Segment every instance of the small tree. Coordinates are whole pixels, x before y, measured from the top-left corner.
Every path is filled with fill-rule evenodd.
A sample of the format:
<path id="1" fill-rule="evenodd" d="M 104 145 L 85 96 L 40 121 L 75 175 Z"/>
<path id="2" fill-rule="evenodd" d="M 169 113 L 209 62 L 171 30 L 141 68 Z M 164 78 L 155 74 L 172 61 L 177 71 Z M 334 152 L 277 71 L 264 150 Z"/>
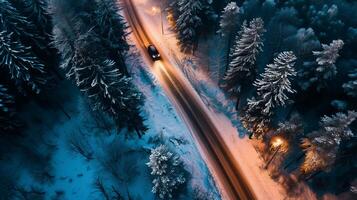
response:
<path id="1" fill-rule="evenodd" d="M 263 101 L 259 100 L 258 100 L 253 97 L 254 98 L 248 99 L 248 105 L 244 110 L 243 114 L 241 116 L 241 120 L 243 124 L 243 125 L 250 133 L 249 138 L 251 139 L 254 134 L 257 138 L 267 132 L 269 123 L 270 123 L 270 118 L 271 116 L 261 112 L 264 108 L 264 106 Z"/>
<path id="2" fill-rule="evenodd" d="M 152 150 L 151 149 L 151 154 L 149 158 L 149 162 L 146 164 L 152 169 L 151 173 L 154 177 L 153 181 L 153 185 L 152 192 L 158 195 L 159 199 L 174 199 L 174 192 L 178 190 L 180 186 L 182 186 L 186 181 L 185 175 L 185 171 L 183 165 L 178 156 L 173 153 L 169 151 L 167 147 L 161 144 L 160 146 Z"/>
<path id="3" fill-rule="evenodd" d="M 237 31 L 239 22 L 239 17 L 240 9 L 237 5 L 236 2 L 229 2 L 222 12 L 221 17 L 219 24 L 220 28 L 218 31 L 218 33 L 222 35 L 224 37 L 232 37 L 233 33 Z"/>
<path id="4" fill-rule="evenodd" d="M 339 52 L 342 48 L 344 44 L 345 43 L 341 40 L 334 40 L 329 44 L 331 45 L 322 44 L 323 51 L 313 51 L 313 55 L 317 56 L 316 60 L 318 67 L 316 68 L 317 78 L 325 79 L 329 79 L 337 74 L 337 70 L 335 65 L 336 61 L 339 56 Z"/>
<path id="5" fill-rule="evenodd" d="M 75 132 L 71 133 L 68 137 L 68 145 L 69 147 L 73 152 L 82 156 L 88 161 L 92 160 L 94 158 L 93 154 L 94 154 L 90 144 L 87 137 L 85 137 L 85 135 L 79 131 L 80 132 Z"/>
<path id="6" fill-rule="evenodd" d="M 357 97 L 357 69 L 354 70 L 348 75 L 351 80 L 344 84 L 343 83 L 343 87 L 346 93 L 351 96 L 353 97 Z"/>
<path id="7" fill-rule="evenodd" d="M 223 86 L 228 90 L 238 87 L 245 81 L 249 80 L 252 77 L 256 70 L 254 65 L 257 57 L 258 53 L 262 51 L 263 42 L 262 41 L 262 37 L 265 30 L 263 26 L 263 20 L 260 18 L 255 18 L 250 22 L 249 26 L 242 26 L 241 34 L 239 40 L 238 37 L 234 45 L 235 47 L 231 52 L 231 61 L 229 65 L 224 78 L 223 77 L 224 82 Z"/>

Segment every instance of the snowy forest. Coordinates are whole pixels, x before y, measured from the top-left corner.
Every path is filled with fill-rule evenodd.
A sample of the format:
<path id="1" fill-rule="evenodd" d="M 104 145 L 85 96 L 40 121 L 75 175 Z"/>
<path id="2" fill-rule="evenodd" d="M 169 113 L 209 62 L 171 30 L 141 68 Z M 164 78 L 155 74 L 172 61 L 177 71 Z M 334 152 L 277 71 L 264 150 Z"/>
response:
<path id="1" fill-rule="evenodd" d="M 357 96 L 356 84 L 357 22 L 356 17 L 357 2 L 345 0 L 340 1 L 334 0 L 315 1 L 301 0 L 288 0 L 194 1 L 179 1 L 171 0 L 168 4 L 168 8 L 176 22 L 172 27 L 176 32 L 181 50 L 190 54 L 196 54 L 202 44 L 210 40 L 219 40 L 211 48 L 218 48 L 217 43 L 223 44 L 220 55 L 211 59 L 219 59 L 219 67 L 207 70 L 209 76 L 216 77 L 216 83 L 235 105 L 235 111 L 250 138 L 259 146 L 262 156 L 266 157 L 267 167 L 273 159 L 277 160 L 271 173 L 277 178 L 280 173 L 287 177 L 291 174 L 297 174 L 298 179 L 305 180 L 319 196 L 326 193 L 341 194 L 347 192 L 355 193 L 356 183 L 356 138 Z M 279 159 L 265 155 L 269 149 L 277 152 Z M 278 148 L 274 146 L 277 140 L 282 143 Z M 208 50 L 202 57 L 212 56 Z"/>
<path id="2" fill-rule="evenodd" d="M 195 136 L 190 135 L 191 129 L 175 104 L 154 76 L 133 37 L 135 31 L 124 14 L 126 0 L 0 0 L 0 199 L 102 199 L 109 200 L 184 199 L 207 200 L 223 199 L 219 187 Z M 182 70 L 198 94 L 207 94 L 203 102 L 217 112 L 226 114 L 241 138 L 246 138 L 258 153 L 263 164 L 259 167 L 284 188 L 289 197 L 299 199 L 299 187 L 301 182 L 321 200 L 330 194 L 336 199 L 355 199 L 357 191 L 357 1 L 350 0 L 145 0 L 161 7 L 161 30 L 167 24 L 168 38 L 174 37 L 181 60 Z"/>

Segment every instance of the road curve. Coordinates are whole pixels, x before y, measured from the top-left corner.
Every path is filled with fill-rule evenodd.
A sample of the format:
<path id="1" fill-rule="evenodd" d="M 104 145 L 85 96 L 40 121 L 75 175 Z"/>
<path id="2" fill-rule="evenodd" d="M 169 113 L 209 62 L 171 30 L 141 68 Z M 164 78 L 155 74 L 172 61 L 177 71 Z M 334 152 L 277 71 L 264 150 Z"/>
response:
<path id="1" fill-rule="evenodd" d="M 202 102 L 196 98 L 191 89 L 187 86 L 185 81 L 179 76 L 175 75 L 175 67 L 172 66 L 166 56 L 162 53 L 162 66 L 158 69 L 160 72 L 164 89 L 169 93 L 176 103 L 175 105 L 190 128 L 193 135 L 200 144 L 200 148 L 206 152 L 206 158 L 209 159 L 211 170 L 214 170 L 215 177 L 220 183 L 226 197 L 232 200 L 255 200 L 256 198 L 241 169 L 221 136 L 219 132 L 202 106 Z M 143 52 L 147 52 L 146 47 L 153 42 L 150 37 L 144 29 L 141 23 L 136 9 L 131 0 L 121 0 L 124 10 L 124 14 Z M 149 55 L 144 55 L 150 60 Z"/>

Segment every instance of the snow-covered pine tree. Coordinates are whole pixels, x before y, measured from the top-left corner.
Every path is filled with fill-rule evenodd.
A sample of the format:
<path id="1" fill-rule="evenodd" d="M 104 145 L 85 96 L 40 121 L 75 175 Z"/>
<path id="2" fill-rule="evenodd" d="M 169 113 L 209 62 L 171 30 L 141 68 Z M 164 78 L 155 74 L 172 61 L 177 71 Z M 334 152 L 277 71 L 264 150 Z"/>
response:
<path id="1" fill-rule="evenodd" d="M 336 113 L 335 115 L 322 117 L 320 124 L 320 127 L 324 130 L 326 134 L 324 136 L 332 137 L 330 139 L 339 145 L 342 139 L 350 137 L 354 135 L 352 131 L 349 126 L 356 120 L 357 116 L 357 112 L 353 111 L 348 111 L 347 114 L 343 113 Z M 318 141 L 316 138 L 316 142 L 321 142 L 323 143 L 328 141 L 322 140 Z"/>
<path id="2" fill-rule="evenodd" d="M 258 100 L 253 97 L 253 98 L 248 99 L 248 105 L 244 110 L 243 115 L 241 115 L 241 120 L 243 124 L 243 125 L 250 133 L 249 138 L 253 138 L 253 134 L 257 138 L 264 134 L 268 130 L 268 126 L 270 122 L 270 118 L 271 116 L 261 111 L 264 109 L 264 103 L 262 100 Z"/>
<path id="3" fill-rule="evenodd" d="M 98 24 L 98 31 L 101 36 L 103 42 L 103 46 L 108 49 L 109 53 L 109 59 L 114 60 L 119 68 L 121 73 L 123 73 L 128 76 L 129 74 L 126 68 L 123 57 L 129 49 L 129 46 L 126 41 L 127 31 L 126 33 L 127 26 L 123 18 L 119 13 L 120 9 L 117 4 L 117 1 L 113 0 L 96 0 L 98 6 L 96 12 Z"/>
<path id="4" fill-rule="evenodd" d="M 5 31 L 1 31 L 0 34 L 0 55 L 1 59 L 0 62 L 0 66 L 2 71 L 9 74 L 15 85 L 20 88 L 25 88 L 29 87 L 33 92 L 38 93 L 40 92 L 40 86 L 45 84 L 46 80 L 43 78 L 45 74 L 44 66 L 37 58 L 32 52 L 30 47 L 23 46 L 20 42 L 16 41 L 12 38 L 12 34 Z M 25 92 L 24 90 L 20 90 L 20 92 Z"/>
<path id="5" fill-rule="evenodd" d="M 178 0 L 178 9 L 179 15 L 175 25 L 175 30 L 177 31 L 177 35 L 179 42 L 180 47 L 182 52 L 193 53 L 198 38 L 199 30 L 202 24 L 202 21 L 200 17 L 200 14 L 202 10 L 202 5 L 201 0 Z"/>
<path id="6" fill-rule="evenodd" d="M 337 74 L 337 70 L 335 65 L 336 61 L 339 56 L 339 52 L 342 48 L 344 44 L 345 43 L 341 40 L 334 40 L 329 44 L 331 45 L 323 44 L 322 45 L 323 50 L 321 51 L 313 51 L 313 55 L 317 56 L 316 60 L 318 67 L 316 68 L 317 78 L 329 79 Z"/>
<path id="7" fill-rule="evenodd" d="M 74 64 L 74 70 L 75 80 L 80 90 L 86 94 L 90 99 L 95 110 L 101 110 L 109 114 L 115 121 L 118 128 L 128 128 L 129 132 L 131 132 L 135 130 L 139 137 L 147 130 L 143 118 L 140 114 L 140 108 L 143 103 L 143 99 L 141 93 L 137 91 L 136 87 L 131 83 L 131 79 L 120 73 L 120 72 L 115 62 L 107 59 L 107 54 L 105 48 L 101 45 L 101 41 L 99 37 L 93 30 L 89 30 L 88 32 L 80 36 L 75 45 L 75 52 L 73 60 Z"/>
<path id="8" fill-rule="evenodd" d="M 258 94 L 259 98 L 264 102 L 264 108 L 262 112 L 267 114 L 271 113 L 271 109 L 277 106 L 284 106 L 289 98 L 286 93 L 296 93 L 291 87 L 291 83 L 290 79 L 296 76 L 297 74 L 294 68 L 296 57 L 292 51 L 286 51 L 281 53 L 274 59 L 274 63 L 269 65 L 265 68 L 265 72 L 261 75 L 261 79 L 257 79 L 253 84 L 257 89 Z"/>
<path id="9" fill-rule="evenodd" d="M 57 49 L 60 54 L 61 59 L 60 68 L 62 68 L 66 73 L 66 78 L 70 79 L 74 77 L 74 67 L 73 60 L 75 49 L 74 45 L 75 41 L 76 38 L 75 33 L 71 26 L 67 26 L 65 21 L 63 21 L 62 24 L 57 24 L 54 26 L 52 35 L 53 35 L 52 39 L 52 43 L 56 49 Z"/>
<path id="10" fill-rule="evenodd" d="M 94 109 L 103 111 L 113 118 L 118 129 L 127 128 L 131 134 L 134 130 L 140 137 L 147 129 L 144 123 L 144 119 L 141 115 L 141 107 L 143 104 L 143 98 L 141 94 L 133 84 L 130 78 L 129 78 L 119 71 L 125 63 L 118 64 L 110 58 L 110 49 L 103 44 L 108 43 L 111 38 L 117 46 L 120 39 L 124 39 L 116 35 L 103 35 L 98 26 L 98 21 L 103 20 L 103 26 L 109 26 L 110 23 L 117 24 L 113 20 L 117 19 L 118 16 L 98 18 L 97 2 L 94 0 L 90 0 L 86 3 L 79 3 L 75 1 L 65 3 L 59 0 L 57 1 L 52 1 L 52 7 L 54 7 L 54 44 L 61 54 L 62 58 L 62 62 L 61 67 L 67 71 L 67 78 L 73 80 L 84 93 L 89 97 Z M 76 11 L 81 9 L 81 13 Z M 127 45 L 126 41 L 123 45 Z"/>
<path id="11" fill-rule="evenodd" d="M 173 193 L 181 186 L 186 182 L 185 174 L 185 170 L 181 161 L 180 160 L 179 156 L 169 151 L 168 147 L 161 145 L 156 148 L 151 150 L 151 152 L 147 166 L 151 168 L 151 174 L 154 178 L 152 183 L 153 185 L 152 192 L 156 194 L 160 199 L 174 199 Z"/>
<path id="12" fill-rule="evenodd" d="M 227 70 L 229 62 L 230 62 L 230 49 L 231 51 L 233 41 L 239 27 L 239 17 L 240 9 L 237 5 L 236 2 L 229 2 L 222 12 L 221 17 L 219 24 L 220 28 L 217 32 L 217 33 L 221 35 L 227 43 L 226 48 L 226 64 L 225 69 L 221 69 L 225 71 Z"/>
<path id="13" fill-rule="evenodd" d="M 342 140 L 355 136 L 349 126 L 357 119 L 357 112 L 353 111 L 348 111 L 347 114 L 343 113 L 336 113 L 335 115 L 322 117 L 320 123 L 320 129 L 311 133 L 308 139 L 304 140 L 302 146 L 306 152 L 305 158 L 302 164 L 301 169 L 304 173 L 310 173 L 319 170 L 323 170 L 328 169 L 331 165 L 335 163 L 337 154 Z"/>
<path id="14" fill-rule="evenodd" d="M 237 48 L 239 44 L 237 41 L 242 37 L 243 31 L 247 28 L 248 24 L 246 20 L 245 19 L 242 23 L 242 24 L 234 39 L 234 42 L 229 50 L 229 59 L 227 60 L 231 61 L 234 56 L 233 54 Z M 228 69 L 227 67 L 226 72 Z"/>
<path id="15" fill-rule="evenodd" d="M 296 57 L 291 51 L 281 52 L 274 60 L 275 63 L 267 65 L 265 72 L 260 76 L 263 78 L 255 80 L 254 84 L 257 88 L 258 97 L 254 98 L 248 99 L 248 104 L 242 117 L 241 116 L 244 126 L 253 133 L 254 133 L 258 136 L 264 133 L 270 121 L 271 115 L 273 114 L 272 109 L 278 106 L 284 106 L 289 98 L 286 93 L 292 93 L 296 92 L 291 88 L 291 83 L 290 79 L 296 75 L 296 71 L 293 67 L 295 63 Z"/>
<path id="16" fill-rule="evenodd" d="M 17 40 L 21 41 L 25 46 L 36 46 L 40 48 L 44 47 L 46 43 L 43 37 L 40 35 L 38 30 L 32 22 L 28 18 L 23 15 L 7 0 L 2 0 L 0 3 L 0 26 L 1 30 L 4 30 L 10 33 L 13 33 L 12 37 L 13 37 Z"/>
<path id="17" fill-rule="evenodd" d="M 41 32 L 41 36 L 42 36 L 47 39 L 51 33 L 52 26 L 51 21 L 51 17 L 49 13 L 48 12 L 48 4 L 47 0 L 21 0 L 23 1 L 12 0 L 12 1 L 16 6 L 20 12 L 30 20 L 32 21 L 38 31 Z"/>
<path id="18" fill-rule="evenodd" d="M 261 52 L 263 44 L 262 39 L 263 33 L 265 32 L 263 20 L 260 18 L 254 18 L 249 24 L 249 26 L 243 26 L 241 31 L 240 38 L 235 41 L 235 48 L 231 52 L 231 61 L 228 68 L 224 78 L 223 79 L 224 83 L 223 87 L 224 87 L 228 90 L 234 89 L 242 84 L 248 80 L 251 79 L 256 70 L 254 65 L 255 65 L 256 58 L 259 52 Z"/>
<path id="19" fill-rule="evenodd" d="M 351 80 L 344 84 L 343 83 L 343 87 L 346 93 L 349 95 L 353 97 L 357 97 L 357 69 L 355 69 L 348 74 L 350 75 L 348 75 Z"/>
<path id="20" fill-rule="evenodd" d="M 219 34 L 225 37 L 232 37 L 233 33 L 234 33 L 237 31 L 239 24 L 239 17 L 240 9 L 237 5 L 236 2 L 229 2 L 222 12 L 220 21 L 219 22 L 220 29 L 218 31 Z"/>
<path id="21" fill-rule="evenodd" d="M 77 8 L 70 4 L 68 5 L 69 2 L 66 2 L 58 0 L 53 0 L 49 5 L 53 23 L 52 37 L 51 42 L 52 40 L 52 45 L 56 48 L 60 55 L 60 68 L 66 72 L 66 79 L 74 79 L 74 67 L 73 59 L 75 51 L 75 42 L 78 36 L 78 27 L 74 25 L 78 24 L 78 18 L 75 13 L 72 9 Z"/>

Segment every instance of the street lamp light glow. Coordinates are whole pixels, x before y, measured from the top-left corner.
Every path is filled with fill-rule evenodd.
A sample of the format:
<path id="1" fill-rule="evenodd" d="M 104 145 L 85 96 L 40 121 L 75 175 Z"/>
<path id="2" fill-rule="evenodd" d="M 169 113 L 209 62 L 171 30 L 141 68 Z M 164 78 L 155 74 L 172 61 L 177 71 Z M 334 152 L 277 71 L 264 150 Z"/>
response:
<path id="1" fill-rule="evenodd" d="M 276 136 L 272 138 L 271 143 L 271 148 L 272 150 L 277 149 L 281 152 L 287 152 L 288 148 L 288 142 L 283 138 L 279 136 Z"/>
<path id="2" fill-rule="evenodd" d="M 161 11 L 161 9 L 155 6 L 152 6 L 150 14 L 151 12 L 152 15 L 156 15 L 160 13 Z"/>
<path id="3" fill-rule="evenodd" d="M 272 143 L 272 147 L 275 148 L 276 148 L 282 145 L 284 142 L 281 138 L 278 137 L 274 139 Z"/>

